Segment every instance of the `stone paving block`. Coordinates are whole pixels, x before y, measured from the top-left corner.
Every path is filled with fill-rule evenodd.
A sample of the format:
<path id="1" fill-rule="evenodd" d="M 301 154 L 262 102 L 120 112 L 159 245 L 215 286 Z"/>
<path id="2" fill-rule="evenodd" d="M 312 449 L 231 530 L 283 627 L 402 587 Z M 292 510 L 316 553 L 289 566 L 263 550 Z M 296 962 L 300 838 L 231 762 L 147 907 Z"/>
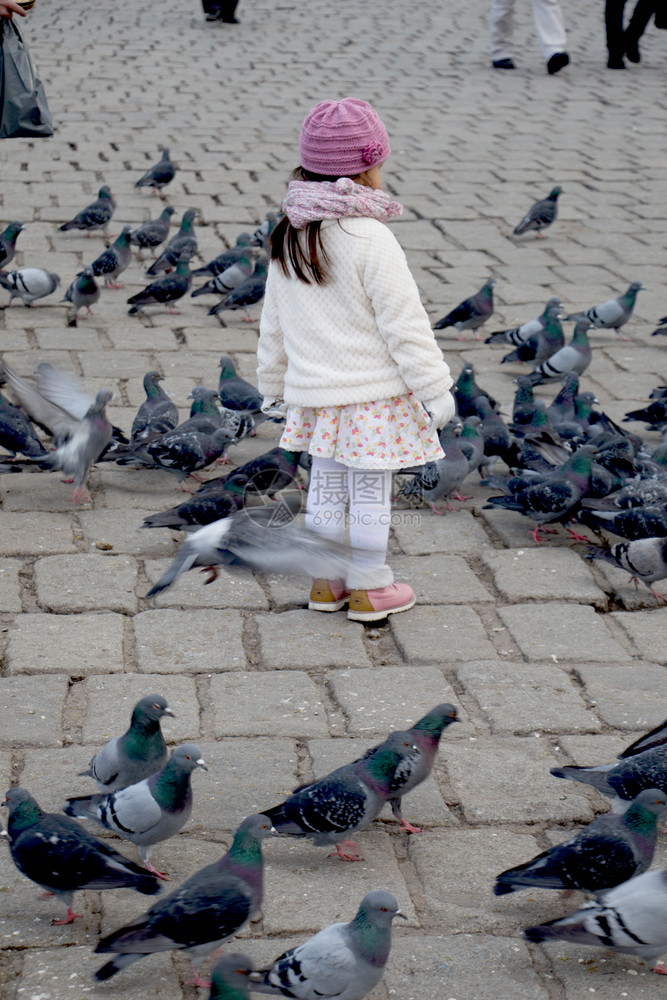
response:
<path id="1" fill-rule="evenodd" d="M 70 744 L 62 748 L 30 749 L 26 750 L 18 782 L 23 787 L 27 788 L 45 811 L 57 813 L 61 811 L 67 797 L 80 794 L 94 794 L 98 789 L 92 777 L 82 777 L 80 773 L 87 770 L 91 759 L 101 746 Z M 107 836 L 101 825 L 96 828 L 92 823 L 86 825 L 91 831 L 95 830 L 95 836 Z"/>
<path id="2" fill-rule="evenodd" d="M 326 735 L 328 730 L 326 711 L 322 700 L 323 694 L 317 686 L 304 672 L 294 670 L 280 673 L 238 672 L 213 676 L 210 683 L 211 708 L 216 736 L 285 736 L 303 738 Z"/>
<path id="3" fill-rule="evenodd" d="M 35 1000 L 38 996 L 52 1000 L 71 1000 L 75 995 L 85 997 L 92 988 L 91 979 L 95 971 L 103 964 L 104 956 L 96 955 L 89 946 L 95 942 L 95 935 L 91 934 L 92 941 L 85 947 L 29 949 L 25 955 L 22 979 L 22 996 Z M 183 995 L 173 966 L 171 953 L 164 953 L 144 959 L 134 967 L 129 986 L 126 977 L 116 984 L 114 979 L 105 991 L 112 1000 L 134 1000 L 142 995 L 149 995 L 156 1000 L 181 1000 Z M 66 931 L 72 932 L 69 926 Z"/>
<path id="4" fill-rule="evenodd" d="M 501 607 L 497 611 L 523 654 L 530 660 L 580 660 L 584 654 L 590 651 L 600 661 L 627 661 L 629 655 L 613 637 L 604 620 L 591 607 L 554 602 L 540 604 L 526 604 Z"/>
<path id="5" fill-rule="evenodd" d="M 62 675 L 35 678 L 23 676 L 0 678 L 0 712 L 4 721 L 0 738 L 3 745 L 7 747 L 40 746 L 59 746 L 62 739 L 62 718 L 68 683 L 67 677 Z"/>
<path id="6" fill-rule="evenodd" d="M 416 593 L 418 604 L 465 604 L 479 602 L 491 602 L 493 598 L 464 560 L 458 556 L 438 553 L 424 556 L 399 556 L 392 559 L 392 567 L 396 578 L 411 585 Z"/>
<path id="7" fill-rule="evenodd" d="M 488 537 L 481 526 L 468 511 L 448 512 L 442 516 L 433 515 L 427 508 L 411 511 L 393 511 L 392 516 L 392 525 L 393 533 L 401 550 L 408 555 L 427 555 L 434 552 L 465 555 L 489 544 Z"/>
<path id="8" fill-rule="evenodd" d="M 128 535 L 140 528 L 143 518 L 140 512 L 146 510 L 153 512 L 164 510 L 181 502 L 183 495 L 177 488 L 174 477 L 162 470 L 134 469 L 107 464 L 98 466 L 91 474 L 91 481 L 103 491 L 103 505 L 107 508 L 119 508 L 123 510 L 130 508 L 137 508 L 137 512 L 128 509 Z"/>
<path id="9" fill-rule="evenodd" d="M 137 610 L 137 599 L 134 592 L 137 580 L 137 568 L 135 560 L 127 555 L 109 556 L 93 553 L 41 557 L 35 564 L 35 575 L 38 602 L 44 610 L 65 613 L 83 612 L 90 610 L 107 610 L 131 614 Z"/>
<path id="10" fill-rule="evenodd" d="M 90 551 L 101 550 L 153 558 L 174 556 L 178 542 L 170 531 L 161 530 L 138 530 L 143 518 L 155 512 L 150 510 L 118 509 L 106 510 L 99 509 L 82 511 L 76 516 L 82 530 L 76 534 L 85 542 Z"/>
<path id="11" fill-rule="evenodd" d="M 0 611 L 7 612 L 18 612 L 22 611 L 21 588 L 19 577 L 20 562 L 15 559 L 0 559 Z"/>
<path id="12" fill-rule="evenodd" d="M 561 733 L 584 732 L 598 732 L 601 728 L 599 720 L 588 710 L 577 686 L 567 673 L 554 665 L 544 666 L 493 660 L 467 664 L 456 668 L 457 676 L 467 692 L 475 698 L 490 723 L 494 733 L 532 734 L 536 731 Z"/>
<path id="13" fill-rule="evenodd" d="M 123 616 L 114 614 L 82 614 L 75 615 L 59 615 L 31 614 L 19 615 L 13 620 L 6 656 L 6 664 L 9 674 L 27 674 L 56 673 L 79 677 L 88 674 L 119 672 L 123 670 Z"/>
<path id="14" fill-rule="evenodd" d="M 478 615 L 471 608 L 452 605 L 416 607 L 392 617 L 390 626 L 399 649 L 407 663 L 428 662 L 445 665 L 458 660 L 463 660 L 495 657 L 495 649 L 486 637 L 486 631 Z"/>
<path id="15" fill-rule="evenodd" d="M 3 476 L 0 485 L 3 509 L 7 511 L 28 511 L 71 512 L 73 508 L 72 499 L 72 488 L 61 483 L 59 474 L 54 473 L 31 473 Z"/>
<path id="16" fill-rule="evenodd" d="M 665 719 L 665 703 L 662 696 L 667 680 L 667 672 L 663 666 L 633 662 L 622 665 L 604 665 L 576 664 L 574 668 L 584 685 L 587 696 L 591 699 L 603 721 L 617 729 L 630 730 L 651 730 Z M 632 699 L 628 698 L 629 685 L 631 685 Z"/>
<path id="17" fill-rule="evenodd" d="M 260 584 L 251 574 L 243 569 L 229 571 L 224 568 L 219 571 L 218 578 L 207 585 L 208 575 L 195 570 L 184 574 L 167 590 L 150 599 L 158 607 L 223 608 L 241 608 L 256 610 L 268 610 L 269 603 Z M 153 584 L 160 578 L 172 560 L 146 560 L 144 566 L 149 583 Z"/>
<path id="18" fill-rule="evenodd" d="M 66 913 L 66 907 L 54 897 L 43 899 L 36 884 L 20 873 L 13 863 L 9 849 L 5 849 L 0 854 L 0 892 L 2 896 L 2 907 L 0 911 L 0 955 L 6 955 L 9 948 L 41 949 L 36 954 L 42 954 L 42 949 L 51 947 L 57 948 L 60 955 L 66 955 L 69 949 L 62 947 L 63 943 L 87 945 L 88 953 L 95 941 L 97 919 L 90 911 L 91 894 L 75 893 L 75 911 L 84 917 L 65 928 L 52 925 L 52 919 L 63 919 Z M 6 992 L 8 981 L 2 976 L 0 982 L 3 998 L 16 995 Z M 39 995 L 24 992 L 19 996 L 32 996 Z"/>
<path id="19" fill-rule="evenodd" d="M 33 512 L 27 513 L 14 513 L 3 511 L 3 534 L 0 543 L 0 551 L 3 556 L 36 555 L 76 551 L 72 538 L 72 530 L 67 519 L 56 519 L 50 514 Z"/>
<path id="20" fill-rule="evenodd" d="M 275 574 L 262 575 L 270 600 L 272 609 L 293 608 L 307 609 L 309 590 L 307 581 Z"/>
<path id="21" fill-rule="evenodd" d="M 599 578 L 601 587 L 614 597 L 616 603 L 626 611 L 635 612 L 642 610 L 654 610 L 659 606 L 657 600 L 647 587 L 640 582 L 638 588 L 634 585 L 628 572 L 601 560 L 595 560 L 593 573 Z M 659 582 L 658 587 L 663 586 Z"/>
<path id="22" fill-rule="evenodd" d="M 492 572 L 495 585 L 506 600 L 518 602 L 532 600 L 568 600 L 583 604 L 591 604 L 599 608 L 606 608 L 608 603 L 607 597 L 595 583 L 587 566 L 577 553 L 568 549 L 552 547 L 548 548 L 531 549 L 521 548 L 507 551 L 488 550 L 483 553 L 483 560 Z"/>
<path id="23" fill-rule="evenodd" d="M 363 644 L 363 626 L 348 620 L 343 614 L 329 615 L 300 610 L 294 610 L 276 614 L 257 616 L 262 658 L 264 665 L 272 669 L 311 669 L 316 667 L 347 666 L 369 666 L 369 659 Z"/>
<path id="24" fill-rule="evenodd" d="M 143 696 L 155 693 L 163 695 L 176 715 L 175 719 L 167 718 L 162 722 L 162 730 L 166 741 L 171 745 L 196 740 L 200 734 L 199 709 L 194 678 L 167 674 L 128 674 L 89 676 L 82 682 L 83 694 L 86 710 L 82 720 L 81 735 L 83 742 L 98 745 L 124 733 L 127 729 L 134 706 Z"/>
<path id="25" fill-rule="evenodd" d="M 617 612 L 612 615 L 612 619 L 620 625 L 624 632 L 628 635 L 643 657 L 658 663 L 667 664 L 667 621 L 663 609 L 632 613 Z"/>
<path id="26" fill-rule="evenodd" d="M 135 616 L 133 622 L 136 644 L 136 660 L 139 671 L 146 673 L 185 673 L 189 674 L 212 673 L 244 667 L 246 663 L 242 640 L 243 622 L 239 612 L 231 609 L 219 610 L 204 609 L 187 611 L 167 610 L 146 611 Z"/>
<path id="27" fill-rule="evenodd" d="M 561 822 L 573 820 L 589 822 L 592 817 L 590 806 L 573 783 L 562 782 L 563 787 L 560 795 L 554 793 L 554 780 L 548 770 L 559 763 L 550 747 L 544 739 L 526 737 L 486 740 L 476 745 L 471 742 L 466 745 L 452 742 L 447 751 L 447 768 L 454 794 L 459 800 L 467 821 L 473 823 L 516 822 L 518 818 L 525 823 L 541 822 L 547 820 Z"/>
<path id="28" fill-rule="evenodd" d="M 556 979 L 563 986 L 566 1000 L 579 1000 L 583 997 L 593 996 L 598 1000 L 616 1000 L 623 997 L 632 1000 L 654 1000 L 656 994 L 654 974 L 650 964 L 632 956 L 615 954 L 605 949 L 573 945 L 567 942 L 554 942 L 540 946 L 550 960 Z"/>

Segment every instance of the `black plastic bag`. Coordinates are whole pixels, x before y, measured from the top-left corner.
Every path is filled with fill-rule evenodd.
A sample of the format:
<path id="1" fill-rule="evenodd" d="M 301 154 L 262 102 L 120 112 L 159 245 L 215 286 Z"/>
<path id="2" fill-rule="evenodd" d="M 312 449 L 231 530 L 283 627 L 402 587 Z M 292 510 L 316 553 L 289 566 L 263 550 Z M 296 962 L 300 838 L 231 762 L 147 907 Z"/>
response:
<path id="1" fill-rule="evenodd" d="M 0 23 L 0 138 L 19 137 L 47 137 L 53 135 L 53 126 L 43 87 L 20 31 L 13 19 L 3 19 Z"/>

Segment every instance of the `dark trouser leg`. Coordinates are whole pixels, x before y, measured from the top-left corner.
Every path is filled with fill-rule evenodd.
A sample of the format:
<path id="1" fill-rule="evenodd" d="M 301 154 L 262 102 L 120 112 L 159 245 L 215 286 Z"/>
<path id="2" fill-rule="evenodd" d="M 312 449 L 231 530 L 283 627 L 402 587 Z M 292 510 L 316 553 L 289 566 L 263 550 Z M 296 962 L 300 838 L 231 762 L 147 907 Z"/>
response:
<path id="1" fill-rule="evenodd" d="M 221 5 L 219 0 L 202 0 L 202 5 L 204 13 L 208 15 L 218 15 Z"/>
<path id="2" fill-rule="evenodd" d="M 606 38 L 609 57 L 609 64 L 618 63 L 622 64 L 624 49 L 623 15 L 625 0 L 606 0 L 605 15 Z"/>
<path id="3" fill-rule="evenodd" d="M 626 31 L 626 39 L 631 39 L 635 44 L 644 32 L 650 19 L 656 11 L 656 4 L 655 0 L 638 0 L 627 28 Z"/>
<path id="4" fill-rule="evenodd" d="M 238 0 L 218 0 L 218 4 L 220 11 L 221 20 L 227 23 L 236 23 L 235 12 L 238 4 Z"/>

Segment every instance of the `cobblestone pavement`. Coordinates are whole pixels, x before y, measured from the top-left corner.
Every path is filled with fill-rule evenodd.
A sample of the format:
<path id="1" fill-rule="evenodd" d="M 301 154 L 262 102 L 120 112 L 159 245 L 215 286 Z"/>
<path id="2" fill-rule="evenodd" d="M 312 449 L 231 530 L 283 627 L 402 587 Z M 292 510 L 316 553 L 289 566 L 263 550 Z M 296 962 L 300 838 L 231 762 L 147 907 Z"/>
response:
<path id="1" fill-rule="evenodd" d="M 162 692 L 178 716 L 164 726 L 169 741 L 196 740 L 211 769 L 195 778 L 195 810 L 185 832 L 153 853 L 177 883 L 220 853 L 242 816 L 275 803 L 298 782 L 329 769 L 443 700 L 456 702 L 464 723 L 445 735 L 435 777 L 407 799 L 407 817 L 427 827 L 422 835 L 402 835 L 388 813 L 361 837 L 366 863 L 345 866 L 309 845 L 281 840 L 266 844 L 266 905 L 238 943 L 259 963 L 329 922 L 351 917 L 364 890 L 386 886 L 410 918 L 397 931 L 385 981 L 372 993 L 373 1000 L 548 1000 L 650 998 L 662 984 L 639 961 L 566 946 L 528 947 L 520 929 L 568 911 L 580 901 L 538 891 L 494 898 L 493 876 L 562 838 L 605 806 L 597 794 L 548 775 L 556 762 L 601 763 L 666 715 L 667 615 L 644 588 L 635 593 L 626 576 L 583 561 L 562 533 L 537 550 L 520 515 L 482 509 L 487 490 L 474 484 L 472 501 L 445 516 L 398 511 L 392 537 L 393 566 L 418 589 L 418 606 L 378 630 L 304 610 L 305 588 L 286 581 L 227 576 L 206 589 L 193 573 L 152 604 L 141 597 L 178 544 L 166 531 L 137 531 L 144 515 L 179 502 L 170 476 L 102 465 L 91 477 L 92 504 L 76 510 L 57 474 L 2 476 L 0 583 L 4 666 L 0 680 L 0 787 L 20 781 L 50 810 L 92 783 L 76 777 L 100 743 L 120 732 L 140 694 Z M 649 29 L 640 66 L 619 74 L 606 71 L 601 2 L 565 2 L 572 65 L 552 79 L 545 74 L 526 4 L 517 4 L 517 71 L 495 73 L 488 62 L 485 2 L 241 1 L 239 26 L 206 25 L 196 2 L 122 3 L 40 0 L 25 27 L 47 88 L 57 130 L 53 141 L 0 143 L 0 217 L 25 220 L 16 261 L 57 270 L 65 284 L 102 248 L 102 239 L 56 231 L 107 182 L 119 202 L 112 229 L 150 217 L 161 203 L 132 186 L 165 143 L 181 169 L 168 194 L 177 211 L 197 207 L 201 259 L 207 260 L 280 203 L 304 112 L 319 98 L 356 94 L 374 101 L 388 126 L 394 151 L 384 185 L 407 206 L 395 227 L 434 321 L 493 275 L 497 278 L 495 329 L 535 316 L 551 293 L 560 295 L 568 312 L 610 298 L 636 279 L 645 283 L 625 343 L 605 332 L 593 332 L 594 361 L 583 381 L 614 419 L 667 379 L 664 338 L 649 339 L 652 323 L 665 313 L 667 138 L 664 33 Z M 0 315 L 0 342 L 6 361 L 26 375 L 42 360 L 76 369 L 90 387 L 114 386 L 113 421 L 129 430 L 145 371 L 157 367 L 181 407 L 194 383 L 215 384 L 219 354 L 229 351 L 244 375 L 253 378 L 257 327 L 228 312 L 222 324 L 197 301 L 185 300 L 179 317 L 156 309 L 144 320 L 127 317 L 125 298 L 144 284 L 141 266 L 134 263 L 125 274 L 127 293 L 104 291 L 94 316 L 69 329 L 55 297 L 29 310 L 16 306 Z M 4 848 L 0 853 L 0 995 L 3 1000 L 194 998 L 186 960 L 170 954 L 151 957 L 104 985 L 94 986 L 89 975 L 101 962 L 90 951 L 101 935 L 146 908 L 144 897 L 122 892 L 87 893 L 76 900 L 85 917 L 69 927 L 51 927 L 55 906 L 15 871 Z M 499 367 L 499 351 L 445 333 L 440 341 L 453 370 L 472 359 L 482 384 L 509 406 L 518 368 Z M 556 182 L 563 186 L 561 217 L 545 241 L 509 238 L 524 210 Z M 267 425 L 233 453 L 239 463 L 270 446 L 278 431 Z"/>

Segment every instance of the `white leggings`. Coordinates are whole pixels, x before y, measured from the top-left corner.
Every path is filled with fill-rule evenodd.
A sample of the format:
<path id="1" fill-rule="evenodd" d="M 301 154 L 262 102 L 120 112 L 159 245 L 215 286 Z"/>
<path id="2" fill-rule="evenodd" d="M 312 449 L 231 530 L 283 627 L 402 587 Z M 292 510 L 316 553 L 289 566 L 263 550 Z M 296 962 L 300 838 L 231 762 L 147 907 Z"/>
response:
<path id="1" fill-rule="evenodd" d="M 349 507 L 348 523 L 350 543 L 353 548 L 353 564 L 348 574 L 347 585 L 352 588 L 373 589 L 390 585 L 393 581 L 393 574 L 386 561 L 391 512 L 391 492 L 392 476 L 390 470 L 366 470 L 348 467 L 332 458 L 313 457 L 307 501 L 306 525 L 317 533 L 337 542 L 343 541 L 346 524 L 346 513 Z"/>

